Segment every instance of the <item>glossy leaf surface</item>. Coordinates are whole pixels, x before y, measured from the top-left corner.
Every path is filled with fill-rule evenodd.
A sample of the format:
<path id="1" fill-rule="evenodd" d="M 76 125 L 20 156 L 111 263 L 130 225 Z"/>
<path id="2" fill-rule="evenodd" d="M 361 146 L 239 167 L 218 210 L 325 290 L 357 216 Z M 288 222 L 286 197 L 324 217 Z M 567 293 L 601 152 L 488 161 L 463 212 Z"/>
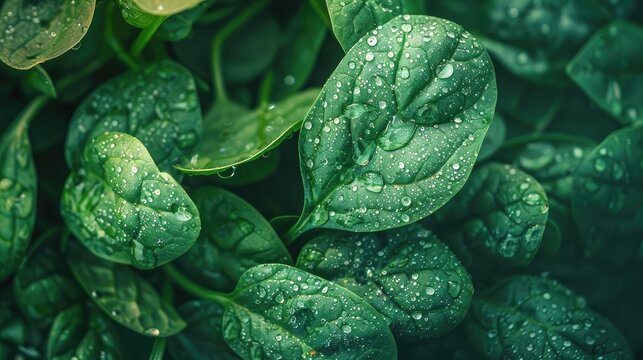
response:
<path id="1" fill-rule="evenodd" d="M 389 231 L 364 234 L 353 234 L 341 232 L 325 232 L 311 239 L 301 251 L 297 261 L 297 267 L 327 279 L 353 292 L 368 302 L 390 321 L 390 327 L 396 336 L 406 340 L 414 340 L 439 336 L 451 330 L 465 318 L 473 292 L 473 286 L 469 275 L 453 253 L 429 231 L 417 225 L 412 225 Z"/>
<path id="2" fill-rule="evenodd" d="M 168 174 L 160 171 L 141 142 L 128 134 L 108 132 L 94 138 L 87 144 L 82 161 L 82 168 L 68 177 L 62 197 L 61 209 L 63 217 L 73 234 L 94 254 L 108 260 L 131 265 L 143 269 L 151 269 L 173 260 L 187 251 L 194 243 L 199 235 L 201 224 L 198 210 L 181 185 Z"/>

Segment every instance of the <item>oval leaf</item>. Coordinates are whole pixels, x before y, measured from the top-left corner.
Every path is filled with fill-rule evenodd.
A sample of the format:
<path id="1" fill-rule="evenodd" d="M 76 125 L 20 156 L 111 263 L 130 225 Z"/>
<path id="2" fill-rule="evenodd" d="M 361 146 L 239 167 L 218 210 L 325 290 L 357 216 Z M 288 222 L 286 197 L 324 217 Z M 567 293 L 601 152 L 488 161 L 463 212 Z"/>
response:
<path id="1" fill-rule="evenodd" d="M 350 291 L 323 279 L 287 265 L 267 264 L 252 268 L 242 276 L 232 297 L 232 302 L 227 305 L 223 321 L 224 338 L 230 347 L 244 359 L 275 358 L 281 355 L 283 359 L 321 358 L 344 359 L 396 359 L 396 345 L 386 322 L 374 308 Z"/>
<path id="2" fill-rule="evenodd" d="M 584 299 L 576 295 L 556 281 L 543 278 L 524 276 L 516 276 L 504 282 L 491 291 L 474 296 L 470 313 L 465 323 L 465 328 L 471 342 L 478 351 L 488 359 L 547 359 L 551 358 L 564 359 L 632 359 L 627 342 L 615 327 L 607 320 L 587 307 Z"/>
<path id="3" fill-rule="evenodd" d="M 36 1 L 18 0 L 5 0 L 0 11 L 0 34 L 4 34 L 0 40 L 0 60 L 6 64 L 17 69 L 28 69 L 38 64 L 59 56 L 66 52 L 79 43 L 87 31 L 93 16 L 95 5 L 95 0 L 40 0 Z"/>
<path id="4" fill-rule="evenodd" d="M 185 323 L 172 306 L 164 301 L 153 287 L 126 266 L 116 264 L 93 256 L 73 242 L 69 247 L 68 256 L 68 263 L 72 272 L 85 291 L 103 312 L 122 325 L 134 331 L 148 336 L 159 337 L 166 337 L 176 334 L 185 327 Z"/>
<path id="5" fill-rule="evenodd" d="M 194 243 L 199 235 L 201 224 L 198 209 L 178 182 L 166 173 L 160 172 L 143 144 L 132 136 L 120 133 L 105 133 L 94 138 L 87 144 L 82 161 L 82 168 L 68 177 L 62 196 L 61 212 L 71 232 L 94 254 L 108 260 L 131 265 L 143 269 L 151 269 L 175 259 L 187 251 Z"/>
<path id="6" fill-rule="evenodd" d="M 473 291 L 470 276 L 452 252 L 429 231 L 416 224 L 385 232 L 366 234 L 353 234 L 341 232 L 325 232 L 311 239 L 301 251 L 297 261 L 298 267 L 329 280 L 350 290 L 367 301 L 390 321 L 390 326 L 395 336 L 408 340 L 437 337 L 451 330 L 463 320 L 467 312 Z"/>
<path id="7" fill-rule="evenodd" d="M 217 290 L 231 290 L 245 271 L 254 266 L 266 263 L 279 263 L 292 264 L 292 260 L 288 251 L 267 220 L 251 205 L 239 197 L 225 190 L 214 187 L 201 187 L 194 197 L 196 204 L 202 216 L 203 229 L 199 238 L 193 247 L 183 256 L 177 259 L 177 266 L 195 280 Z"/>
<path id="8" fill-rule="evenodd" d="M 160 16 L 169 16 L 191 8 L 205 0 L 132 0 L 143 12 Z"/>
<path id="9" fill-rule="evenodd" d="M 160 169 L 175 175 L 179 173 L 173 167 L 188 158 L 197 144 L 202 132 L 202 120 L 199 101 L 194 80 L 190 72 L 180 65 L 166 60 L 116 77 L 98 87 L 93 93 L 86 97 L 76 110 L 70 124 L 65 147 L 65 154 L 68 165 L 74 170 L 80 166 L 83 149 L 88 140 L 107 131 L 113 131 L 127 133 L 137 138 L 145 145 Z"/>

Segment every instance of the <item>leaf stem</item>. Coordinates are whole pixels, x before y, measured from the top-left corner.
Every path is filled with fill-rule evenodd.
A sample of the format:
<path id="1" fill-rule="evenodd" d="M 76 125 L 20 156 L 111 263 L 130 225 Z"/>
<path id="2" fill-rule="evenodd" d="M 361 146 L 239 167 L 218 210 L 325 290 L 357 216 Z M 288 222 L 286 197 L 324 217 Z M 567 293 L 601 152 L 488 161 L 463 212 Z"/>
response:
<path id="1" fill-rule="evenodd" d="M 142 30 L 130 49 L 131 56 L 135 59 L 139 57 L 146 46 L 153 37 L 156 32 L 162 24 L 167 18 L 166 16 L 160 16 L 156 18 L 154 23 L 147 27 Z"/>
<path id="2" fill-rule="evenodd" d="M 167 338 L 157 338 L 154 343 L 149 359 L 152 360 L 162 360 L 164 359 L 164 355 L 167 343 Z"/>
<path id="3" fill-rule="evenodd" d="M 228 100 L 223 75 L 221 60 L 221 54 L 222 46 L 226 39 L 235 31 L 261 10 L 268 4 L 269 0 L 260 0 L 248 6 L 238 15 L 224 25 L 213 39 L 211 50 L 212 62 L 212 79 L 216 92 L 216 100 L 220 102 L 224 102 Z"/>
<path id="4" fill-rule="evenodd" d="M 17 119 L 16 132 L 21 133 L 27 129 L 32 121 L 44 106 L 48 103 L 51 98 L 47 95 L 40 95 L 29 102 L 27 106 L 22 110 Z"/>
<path id="5" fill-rule="evenodd" d="M 125 50 L 118 40 L 114 33 L 113 24 L 115 8 L 114 2 L 109 2 L 107 6 L 106 17 L 104 31 L 104 38 L 110 47 L 114 52 L 119 60 L 132 69 L 138 68 L 138 64 L 136 62 Z"/>
<path id="6" fill-rule="evenodd" d="M 170 264 L 167 264 L 162 267 L 165 272 L 174 283 L 190 294 L 197 297 L 208 300 L 211 300 L 222 305 L 226 305 L 232 303 L 230 295 L 205 288 L 195 283 Z"/>
<path id="7" fill-rule="evenodd" d="M 308 230 L 305 225 L 309 216 L 304 217 L 303 213 L 302 215 L 294 225 L 283 235 L 283 239 L 284 243 L 288 246 L 295 242 L 302 234 Z"/>

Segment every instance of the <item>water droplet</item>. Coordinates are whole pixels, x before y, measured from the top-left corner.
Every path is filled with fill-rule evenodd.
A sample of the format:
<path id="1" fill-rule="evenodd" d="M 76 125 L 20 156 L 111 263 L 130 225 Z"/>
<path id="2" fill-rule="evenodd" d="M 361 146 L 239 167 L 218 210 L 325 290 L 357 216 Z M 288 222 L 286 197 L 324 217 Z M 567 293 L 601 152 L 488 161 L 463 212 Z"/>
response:
<path id="1" fill-rule="evenodd" d="M 393 151 L 403 147 L 409 143 L 416 131 L 416 126 L 411 123 L 402 121 L 398 117 L 394 116 L 392 120 L 384 131 L 377 140 L 379 147 L 386 151 Z"/>
<path id="2" fill-rule="evenodd" d="M 152 336 L 158 336 L 160 335 L 160 331 L 156 328 L 149 328 L 145 330 L 145 333 Z"/>
<path id="3" fill-rule="evenodd" d="M 374 36 L 370 36 L 367 40 L 368 45 L 373 46 L 375 46 L 376 45 L 378 41 L 376 37 Z"/>
<path id="4" fill-rule="evenodd" d="M 437 68 L 437 77 L 441 79 L 446 79 L 452 76 L 454 71 L 454 67 L 450 64 L 446 64 L 446 65 Z"/>
<path id="5" fill-rule="evenodd" d="M 413 319 L 418 320 L 422 319 L 422 313 L 420 312 L 413 312 L 412 315 Z"/>
<path id="6" fill-rule="evenodd" d="M 345 325 L 342 327 L 342 331 L 346 334 L 347 334 L 351 333 L 352 329 L 351 326 L 347 325 Z"/>
<path id="7" fill-rule="evenodd" d="M 384 186 L 384 180 L 381 174 L 377 172 L 370 171 L 366 172 L 359 177 L 359 181 L 363 183 L 365 188 L 369 191 L 373 192 L 378 193 L 382 191 Z"/>
<path id="8" fill-rule="evenodd" d="M 412 202 L 412 199 L 410 197 L 406 196 L 405 196 L 401 198 L 401 204 L 406 207 L 410 206 Z"/>
<path id="9" fill-rule="evenodd" d="M 452 166 L 453 170 L 457 170 L 456 171 L 460 169 L 460 165 L 458 163 L 454 163 Z"/>
<path id="10" fill-rule="evenodd" d="M 410 70 L 409 68 L 404 66 L 404 67 L 401 68 L 399 74 L 402 79 L 408 79 L 410 76 Z"/>
<path id="11" fill-rule="evenodd" d="M 427 287 L 425 293 L 426 291 L 426 294 L 430 296 L 435 294 L 436 291 L 435 288 L 431 287 Z"/>
<path id="12" fill-rule="evenodd" d="M 599 158 L 599 159 L 596 160 L 594 166 L 595 170 L 599 172 L 603 172 L 605 170 L 606 166 L 606 164 L 604 160 Z"/>

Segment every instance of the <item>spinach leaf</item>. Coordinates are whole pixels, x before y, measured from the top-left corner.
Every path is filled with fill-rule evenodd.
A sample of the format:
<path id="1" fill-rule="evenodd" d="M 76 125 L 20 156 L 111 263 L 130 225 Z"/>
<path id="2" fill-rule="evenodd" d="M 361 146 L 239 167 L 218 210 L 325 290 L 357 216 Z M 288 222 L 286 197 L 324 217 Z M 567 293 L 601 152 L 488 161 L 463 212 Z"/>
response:
<path id="1" fill-rule="evenodd" d="M 356 295 L 342 287 L 298 269 L 285 265 L 267 264 L 251 268 L 241 277 L 226 309 L 223 320 L 223 334 L 227 344 L 244 359 L 268 358 L 299 359 L 305 358 L 362 359 L 396 359 L 395 342 L 386 322 L 376 310 Z"/>
<path id="2" fill-rule="evenodd" d="M 192 278 L 212 288 L 222 290 L 229 290 L 233 288 L 239 278 L 245 271 L 254 266 L 265 263 L 278 263 L 293 264 L 290 255 L 280 239 L 266 219 L 251 205 L 239 197 L 225 190 L 214 187 L 201 187 L 194 196 L 196 204 L 202 216 L 203 229 L 199 238 L 193 247 L 183 256 L 177 260 L 177 266 Z"/>
<path id="3" fill-rule="evenodd" d="M 628 345 L 616 328 L 606 319 L 587 307 L 586 301 L 556 281 L 543 278 L 527 276 L 516 276 L 505 281 L 492 290 L 482 293 L 475 293 L 470 313 L 465 323 L 465 328 L 471 342 L 478 351 L 488 359 L 527 358 L 542 358 L 574 359 L 589 358 L 614 359 L 632 359 Z"/>
<path id="4" fill-rule="evenodd" d="M 234 360 L 239 359 L 228 346 L 223 337 L 222 321 L 225 308 L 221 305 L 211 301 L 203 300 L 196 300 L 184 304 L 179 308 L 179 312 L 188 324 L 187 328 L 183 331 L 170 339 L 169 345 L 169 351 L 175 359 L 205 359 Z"/>
<path id="5" fill-rule="evenodd" d="M 547 219 L 549 207 L 547 195 L 537 180 L 525 173 L 511 166 L 497 163 L 489 163 L 474 170 L 467 184 L 452 200 L 427 220 L 437 222 L 438 234 L 444 234 L 444 238 L 465 261 L 465 265 L 469 265 L 467 260 L 473 261 L 479 253 L 496 263 L 512 266 L 526 266 L 532 261 L 539 248 Z"/>
<path id="6" fill-rule="evenodd" d="M 31 146 L 28 136 L 28 108 L 2 135 L 0 139 L 0 281 L 4 280 L 15 270 L 26 253 L 34 227 L 36 211 L 36 175 Z"/>
<path id="7" fill-rule="evenodd" d="M 345 1 L 335 0 L 326 0 L 327 7 L 331 21 L 334 34 L 346 53 L 363 35 L 399 15 L 410 14 L 423 14 L 424 3 L 419 0 L 374 0 L 376 1 L 362 0 Z"/>
<path id="8" fill-rule="evenodd" d="M 424 16 L 399 16 L 363 37 L 346 55 L 328 81 L 306 118 L 299 139 L 300 162 L 305 192 L 304 209 L 300 220 L 286 237 L 291 241 L 305 231 L 317 227 L 333 228 L 354 231 L 374 231 L 397 227 L 414 222 L 432 213 L 452 198 L 464 184 L 472 168 L 494 112 L 496 89 L 492 66 L 487 54 L 475 39 L 456 24 L 440 19 Z"/>
<path id="9" fill-rule="evenodd" d="M 123 355 L 118 346 L 118 336 L 117 330 L 110 322 L 94 309 L 88 310 L 81 305 L 75 305 L 59 313 L 52 324 L 46 348 L 47 358 L 56 360 L 61 359 L 121 359 Z"/>
<path id="10" fill-rule="evenodd" d="M 615 21 L 597 32 L 578 53 L 567 66 L 567 73 L 594 102 L 625 124 L 643 121 L 643 88 L 641 84 L 643 80 L 643 58 L 640 47 L 631 45 L 643 43 L 643 27 L 631 23 L 620 21 Z"/>
<path id="11" fill-rule="evenodd" d="M 161 16 L 169 16 L 194 7 L 205 0 L 128 0 L 130 1 L 138 6 L 143 12 L 154 15 Z"/>
<path id="12" fill-rule="evenodd" d="M 135 27 L 141 28 L 145 28 L 152 27 L 159 20 L 157 16 L 144 12 L 133 0 L 117 0 L 120 8 L 123 19 L 129 24 Z"/>
<path id="13" fill-rule="evenodd" d="M 485 137 L 478 156 L 478 161 L 484 160 L 492 156 L 502 145 L 506 139 L 506 128 L 505 121 L 503 117 L 496 113 L 493 120 L 490 125 L 487 133 Z"/>
<path id="14" fill-rule="evenodd" d="M 53 317 L 59 312 L 80 301 L 82 292 L 69 272 L 61 255 L 48 245 L 39 248 L 30 256 L 25 261 L 17 272 L 13 284 L 16 302 L 28 320 L 38 321 Z"/>
<path id="15" fill-rule="evenodd" d="M 612 260 L 622 263 L 636 254 L 643 245 L 643 180 L 643 123 L 619 130 L 610 135 L 587 155 L 577 169 L 574 175 L 571 195 L 574 219 L 576 219 L 586 253 L 592 255 L 602 249 L 614 254 Z"/>
<path id="16" fill-rule="evenodd" d="M 93 256 L 75 243 L 70 243 L 67 261 L 71 271 L 82 287 L 103 312 L 120 324 L 140 334 L 155 337 L 166 337 L 176 334 L 185 327 L 185 323 L 172 306 L 164 301 L 150 284 L 126 266 L 116 264 Z"/>
<path id="17" fill-rule="evenodd" d="M 126 133 L 136 137 L 145 145 L 160 169 L 175 175 L 179 173 L 172 167 L 189 157 L 197 144 L 202 132 L 202 122 L 199 101 L 194 80 L 189 71 L 182 66 L 170 61 L 164 61 L 122 74 L 101 85 L 81 103 L 74 113 L 68 132 L 65 148 L 65 154 L 68 165 L 73 169 L 79 169 L 84 145 L 94 137 L 107 131 L 114 131 Z"/>
<path id="18" fill-rule="evenodd" d="M 159 171 L 144 145 L 134 137 L 122 133 L 106 132 L 87 143 L 82 161 L 82 167 L 68 177 L 61 199 L 61 213 L 71 232 L 94 254 L 108 260 L 131 265 L 143 269 L 151 269 L 173 260 L 187 251 L 197 239 L 201 226 L 198 209 L 184 190 L 169 174 Z"/>
<path id="19" fill-rule="evenodd" d="M 5 0 L 0 10 L 0 33 L 4 35 L 0 39 L 0 60 L 11 67 L 24 70 L 61 55 L 71 49 L 82 39 L 91 23 L 95 6 L 95 0 L 38 0 L 34 1 L 22 0 Z"/>
<path id="20" fill-rule="evenodd" d="M 206 0 L 201 2 L 193 8 L 185 10 L 168 18 L 162 23 L 156 34 L 165 40 L 175 42 L 183 39 L 189 36 L 192 30 L 194 23 L 201 17 L 214 1 L 215 0 Z"/>
<path id="21" fill-rule="evenodd" d="M 319 89 L 311 89 L 287 98 L 276 104 L 260 108 L 244 116 L 237 117 L 224 114 L 219 109 L 206 123 L 203 137 L 194 156 L 190 160 L 177 167 L 180 171 L 194 175 L 207 175 L 222 172 L 255 159 L 278 145 L 290 134 L 298 128 L 319 93 Z"/>
<path id="22" fill-rule="evenodd" d="M 358 234 L 329 231 L 314 237 L 302 249 L 297 260 L 298 267 L 329 280 L 353 292 L 368 302 L 388 320 L 395 336 L 404 340 L 414 340 L 439 336 L 455 328 L 464 318 L 467 313 L 473 291 L 470 276 L 453 253 L 428 230 L 416 224 L 385 232 Z"/>
<path id="23" fill-rule="evenodd" d="M 37 65 L 30 69 L 27 73 L 25 77 L 25 82 L 28 86 L 41 93 L 50 97 L 55 98 L 57 97 L 56 89 L 49 75 L 45 69 L 41 65 Z"/>

